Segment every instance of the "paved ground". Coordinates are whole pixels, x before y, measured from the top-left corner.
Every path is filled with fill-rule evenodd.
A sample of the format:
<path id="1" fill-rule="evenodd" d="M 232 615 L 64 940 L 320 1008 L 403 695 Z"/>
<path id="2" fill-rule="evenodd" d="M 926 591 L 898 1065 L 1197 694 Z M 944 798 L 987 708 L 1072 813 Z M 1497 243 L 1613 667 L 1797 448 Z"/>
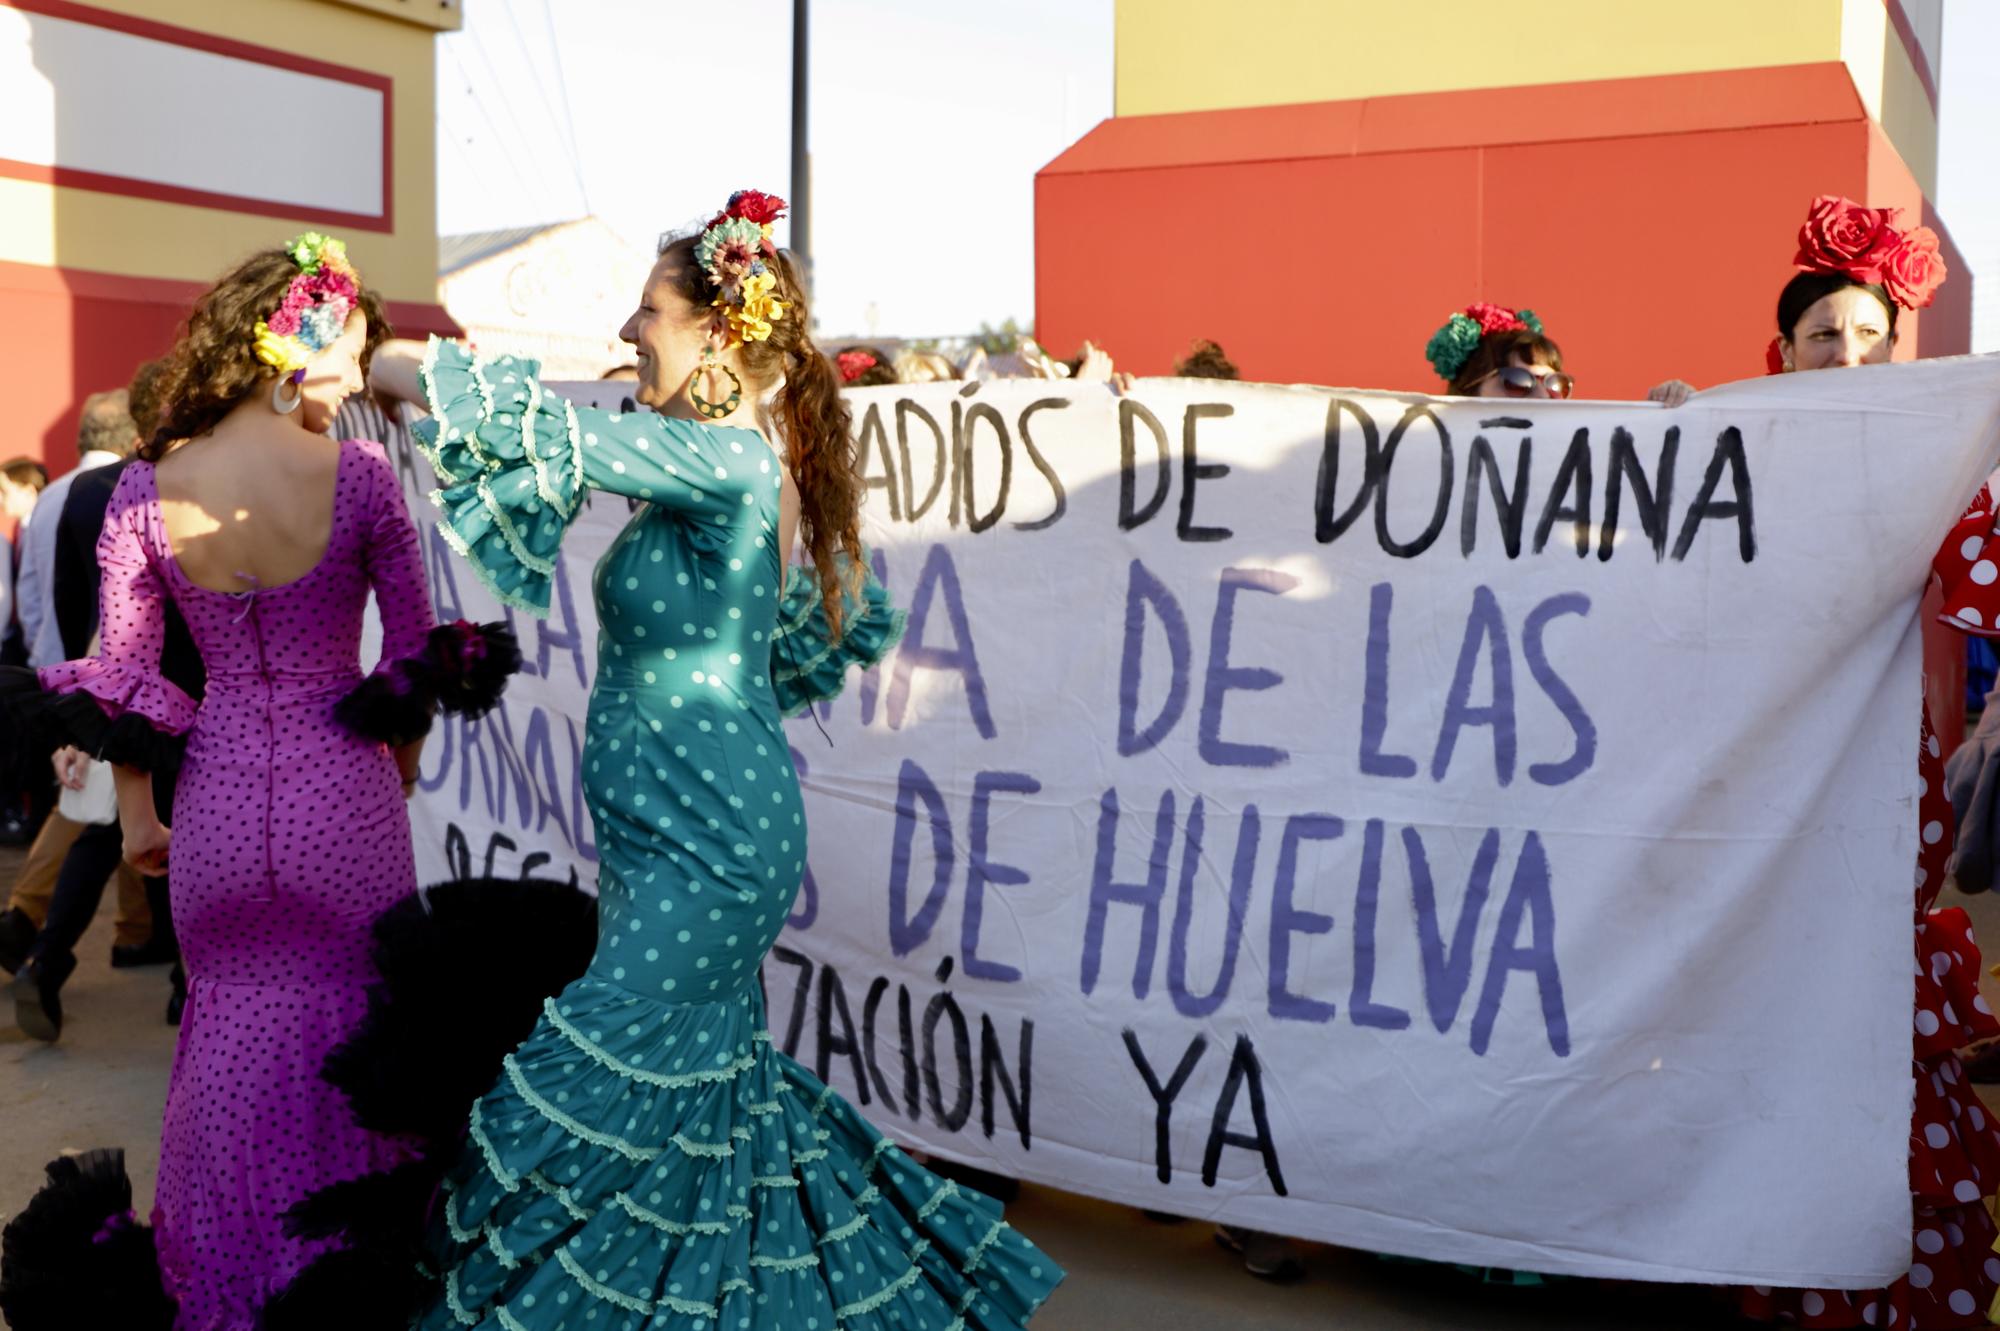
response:
<path id="1" fill-rule="evenodd" d="M 1009 1214 L 1072 1273 L 1036 1323 L 1037 1331 L 1220 1331 L 1432 1331 L 1437 1328 L 1490 1328 L 1496 1331 L 1680 1331 L 1733 1325 L 1725 1307 L 1707 1290 L 1583 1281 L 1529 1290 L 1484 1286 L 1437 1267 L 1390 1264 L 1355 1252 L 1310 1245 L 1306 1280 L 1281 1288 L 1250 1279 L 1200 1224 L 1159 1225 L 1128 1209 L 1042 1188 L 1029 1188 Z M 109 967 L 109 909 L 85 939 L 80 969 L 64 993 L 70 1022 L 61 1043 L 46 1047 L 22 1037 L 11 1025 L 11 1008 L 0 1010 L 0 1219 L 22 1204 L 38 1185 L 42 1163 L 65 1148 L 126 1145 L 142 1215 L 150 1202 L 157 1130 L 173 1036 L 162 1020 L 168 990 L 165 968 L 113 972 Z M 1981 937 L 2000 941 L 2000 902 L 1977 897 L 1969 902 Z M 0 849 L 0 884 L 11 882 L 20 852 Z"/>

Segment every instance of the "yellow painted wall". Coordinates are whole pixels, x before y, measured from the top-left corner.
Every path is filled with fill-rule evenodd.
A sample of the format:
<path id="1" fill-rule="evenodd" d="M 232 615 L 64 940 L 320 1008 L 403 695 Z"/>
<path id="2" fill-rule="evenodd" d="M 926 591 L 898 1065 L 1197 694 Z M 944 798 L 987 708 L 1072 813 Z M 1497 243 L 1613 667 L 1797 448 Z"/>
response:
<path id="1" fill-rule="evenodd" d="M 1627 78 L 1846 60 L 1864 98 L 1928 193 L 1934 181 L 1937 124 L 1881 0 L 1672 0 L 1672 4 L 1642 4 L 1626 0 L 1547 0 L 1531 6 L 1497 6 L 1489 0 L 1232 0 L 1116 0 L 1115 112 L 1123 116 L 1342 100 L 1416 93 Z"/>
<path id="2" fill-rule="evenodd" d="M 394 233 L 344 231 L 351 255 L 369 283 L 390 299 L 432 304 L 436 298 L 434 29 L 327 0 L 93 0 L 98 7 L 386 75 L 393 80 Z M 0 179 L 0 260 L 126 275 L 208 282 L 252 250 L 280 244 L 310 223 Z M 244 134 L 259 141 L 259 152 L 310 152 L 310 125 L 276 127 L 283 117 L 271 108 L 244 108 Z"/>

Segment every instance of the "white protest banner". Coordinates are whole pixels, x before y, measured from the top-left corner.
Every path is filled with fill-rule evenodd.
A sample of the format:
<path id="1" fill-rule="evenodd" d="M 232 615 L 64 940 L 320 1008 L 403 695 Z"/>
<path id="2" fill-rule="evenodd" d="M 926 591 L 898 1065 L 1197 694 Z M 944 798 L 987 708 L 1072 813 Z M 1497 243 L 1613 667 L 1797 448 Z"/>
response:
<path id="1" fill-rule="evenodd" d="M 1383 1251 L 1548 1272 L 1868 1288 L 1907 1268 L 1919 597 L 1935 545 L 1995 461 L 2000 358 L 1807 374 L 1724 386 L 1672 412 L 1649 404 L 1484 402 L 1162 380 L 1121 401 L 1101 386 L 1012 381 L 853 393 L 869 486 L 866 536 L 910 626 L 894 655 L 792 731 L 811 825 L 809 880 L 765 973 L 773 1036 L 903 1142 L 998 1171 L 1130 1203 Z M 586 573 L 629 510 L 598 494 L 567 545 L 552 618 L 520 623 L 529 669 L 488 721 L 440 727 L 415 812 L 423 877 L 472 872 L 590 877 L 594 857 L 577 772 L 595 632 Z M 427 544 L 441 614 L 491 617 L 493 606 L 434 536 Z"/>

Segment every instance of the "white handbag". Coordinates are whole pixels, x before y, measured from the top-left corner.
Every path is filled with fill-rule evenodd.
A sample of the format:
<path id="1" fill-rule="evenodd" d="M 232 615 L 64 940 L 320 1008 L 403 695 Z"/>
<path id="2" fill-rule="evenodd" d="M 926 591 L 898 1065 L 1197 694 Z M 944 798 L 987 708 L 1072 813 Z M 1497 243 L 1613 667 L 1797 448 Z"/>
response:
<path id="1" fill-rule="evenodd" d="M 98 759 L 87 759 L 84 782 L 81 789 L 61 788 L 56 811 L 63 817 L 75 823 L 89 825 L 104 825 L 115 823 L 118 817 L 116 786 L 111 764 Z M 93 635 L 87 654 L 95 655 L 99 648 L 98 635 Z"/>
<path id="2" fill-rule="evenodd" d="M 115 782 L 111 764 L 100 760 L 88 759 L 82 789 L 61 788 L 57 808 L 60 815 L 78 824 L 101 825 L 115 823 L 118 817 Z"/>

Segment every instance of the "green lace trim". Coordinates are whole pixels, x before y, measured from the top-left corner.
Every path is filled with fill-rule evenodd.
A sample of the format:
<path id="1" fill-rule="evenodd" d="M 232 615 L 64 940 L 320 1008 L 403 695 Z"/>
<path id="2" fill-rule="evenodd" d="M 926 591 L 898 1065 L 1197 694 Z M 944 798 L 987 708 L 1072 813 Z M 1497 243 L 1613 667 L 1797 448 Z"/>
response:
<path id="1" fill-rule="evenodd" d="M 1004 1220 L 996 1220 L 987 1232 L 968 1252 L 961 1269 L 967 1275 L 976 1272 L 984 1260 L 987 1253 L 1009 1227 Z"/>
<path id="2" fill-rule="evenodd" d="M 754 1287 L 749 1280 L 738 1277 L 724 1281 L 718 1288 L 718 1294 L 720 1298 L 726 1298 L 728 1294 L 737 1290 L 750 1290 Z"/>
<path id="3" fill-rule="evenodd" d="M 586 472 L 580 425 L 573 403 L 564 400 L 567 434 L 571 449 L 571 459 L 577 494 L 577 505 L 581 504 L 586 482 Z"/>
<path id="4" fill-rule="evenodd" d="M 490 1175 L 510 1194 L 519 1190 L 519 1178 L 503 1165 L 496 1149 L 484 1132 L 482 1108 L 479 1102 L 474 1102 L 469 1119 L 469 1131 L 480 1150 Z"/>
<path id="5" fill-rule="evenodd" d="M 474 488 L 509 549 L 520 563 L 532 571 L 547 576 L 552 576 L 555 569 L 554 562 L 540 557 L 529 551 L 514 525 L 513 520 L 490 489 L 490 473 L 482 473 L 474 483 Z"/>
<path id="6" fill-rule="evenodd" d="M 827 1148 L 819 1147 L 795 1154 L 792 1158 L 794 1164 L 810 1163 L 827 1158 L 830 1154 Z"/>
<path id="7" fill-rule="evenodd" d="M 457 1189 L 447 1181 L 445 1188 L 445 1199 L 443 1213 L 448 1233 L 454 1242 L 461 1244 L 475 1243 L 480 1239 L 481 1231 L 464 1227 L 458 1219 L 457 1210 Z"/>
<path id="8" fill-rule="evenodd" d="M 455 1267 L 446 1274 L 445 1289 L 447 1304 L 454 1317 L 461 1325 L 476 1326 L 480 1319 L 464 1307 L 458 1291 L 458 1271 Z"/>
<path id="9" fill-rule="evenodd" d="M 636 1146 L 614 1135 L 597 1131 L 561 1111 L 532 1089 L 511 1053 L 503 1059 L 503 1066 L 514 1089 L 526 1103 L 550 1122 L 584 1141 L 616 1152 L 635 1163 L 644 1163 L 656 1159 L 660 1153 L 658 1149 Z"/>
<path id="10" fill-rule="evenodd" d="M 958 1188 L 954 1182 L 946 1180 L 918 1210 L 916 1214 L 919 1220 L 929 1219 L 948 1199 L 957 1194 Z"/>
<path id="11" fill-rule="evenodd" d="M 770 1188 L 797 1188 L 800 1182 L 794 1177 L 785 1174 L 784 1176 L 761 1176 L 753 1177 L 751 1181 L 754 1186 Z"/>
<path id="12" fill-rule="evenodd" d="M 521 444 L 535 477 L 537 494 L 561 516 L 567 518 L 569 513 L 554 489 L 543 458 L 536 446 L 534 422 L 538 419 L 544 392 L 533 376 L 526 378 L 528 409 L 523 412 L 521 426 Z"/>
<path id="13" fill-rule="evenodd" d="M 919 1268 L 912 1265 L 904 1274 L 874 1294 L 852 1303 L 838 1306 L 835 1311 L 836 1319 L 843 1319 L 874 1311 L 916 1282 L 922 1274 Z"/>
<path id="14" fill-rule="evenodd" d="M 671 1143 L 690 1157 L 721 1159 L 731 1157 L 734 1153 L 733 1146 L 730 1142 L 714 1143 L 704 1143 L 692 1141 L 677 1132 L 670 1139 Z"/>
<path id="15" fill-rule="evenodd" d="M 731 1080 L 756 1065 L 755 1049 L 724 1065 L 682 1074 L 658 1074 L 625 1063 L 606 1052 L 560 1014 L 554 998 L 547 998 L 544 1004 L 544 1014 L 552 1026 L 566 1037 L 572 1045 L 601 1065 L 631 1080 L 665 1088 L 680 1088 L 705 1083 Z"/>
<path id="16" fill-rule="evenodd" d="M 538 1171 L 531 1171 L 526 1177 L 527 1181 L 545 1195 L 557 1201 L 570 1217 L 580 1223 L 586 1223 L 593 1218 L 592 1214 L 576 1203 L 571 1193 L 564 1187 L 547 1178 Z"/>
<path id="17" fill-rule="evenodd" d="M 821 1263 L 817 1254 L 807 1254 L 801 1257 L 783 1258 L 754 1255 L 749 1259 L 751 1266 L 787 1271 L 796 1271 L 816 1267 Z"/>
<path id="18" fill-rule="evenodd" d="M 462 535 L 451 525 L 448 517 L 440 517 L 434 526 L 445 543 L 466 562 L 478 582 L 499 601 L 539 618 L 546 618 L 549 612 L 547 605 L 537 605 L 523 593 L 501 587 L 495 574 L 474 554 Z M 447 502 L 442 491 L 434 490 L 427 495 L 434 506 L 443 511 Z"/>
<path id="19" fill-rule="evenodd" d="M 520 1268 L 520 1261 L 507 1251 L 500 1238 L 498 1230 L 489 1222 L 484 1226 L 485 1244 L 503 1268 L 510 1271 Z"/>
<path id="20" fill-rule="evenodd" d="M 821 1235 L 818 1242 L 821 1246 L 842 1241 L 856 1234 L 869 1223 L 869 1216 L 857 1213 L 854 1218 L 837 1226 Z"/>
<path id="21" fill-rule="evenodd" d="M 709 1221 L 681 1222 L 669 1220 L 634 1201 L 625 1193 L 614 1193 L 612 1201 L 634 1218 L 649 1224 L 670 1235 L 681 1237 L 697 1234 L 708 1235 L 727 1235 L 733 1227 L 725 1220 Z M 743 1208 L 747 1218 L 748 1208 Z"/>
<path id="22" fill-rule="evenodd" d="M 505 1331 L 529 1331 L 528 1327 L 521 1323 L 503 1306 L 496 1306 L 495 1314 Z"/>
<path id="23" fill-rule="evenodd" d="M 654 1310 L 654 1305 L 647 1301 L 621 1292 L 590 1277 L 564 1246 L 556 1250 L 557 1261 L 578 1285 L 598 1298 L 637 1313 L 650 1315 Z M 704 1305 L 694 1305 L 708 1310 L 708 1316 L 713 1316 L 713 1310 Z"/>

